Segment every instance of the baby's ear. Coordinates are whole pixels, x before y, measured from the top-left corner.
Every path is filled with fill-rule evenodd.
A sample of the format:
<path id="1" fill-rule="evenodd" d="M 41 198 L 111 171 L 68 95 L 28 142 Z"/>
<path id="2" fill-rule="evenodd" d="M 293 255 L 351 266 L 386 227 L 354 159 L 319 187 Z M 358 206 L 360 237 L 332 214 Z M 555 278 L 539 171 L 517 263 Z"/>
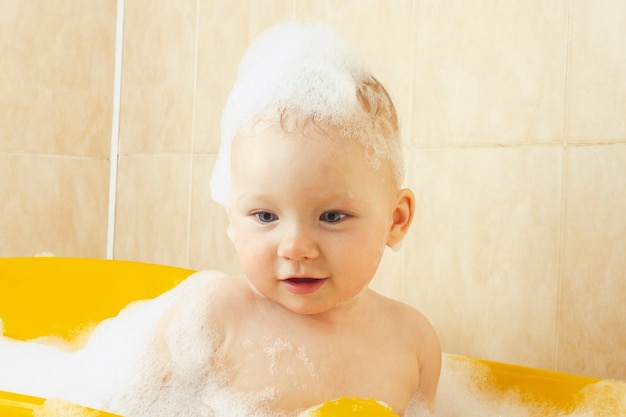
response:
<path id="1" fill-rule="evenodd" d="M 398 247 L 400 243 L 406 234 L 411 224 L 414 215 L 415 207 L 415 198 L 413 192 L 408 189 L 401 189 L 397 195 L 395 207 L 393 213 L 392 222 L 387 241 L 387 245 L 393 249 L 394 247 Z"/>

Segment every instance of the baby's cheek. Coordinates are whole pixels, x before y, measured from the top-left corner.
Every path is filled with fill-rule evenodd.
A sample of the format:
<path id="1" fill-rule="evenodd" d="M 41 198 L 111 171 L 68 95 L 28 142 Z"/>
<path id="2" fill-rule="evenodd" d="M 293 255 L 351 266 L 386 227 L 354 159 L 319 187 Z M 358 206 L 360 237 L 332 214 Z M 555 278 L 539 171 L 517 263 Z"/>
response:
<path id="1" fill-rule="evenodd" d="M 238 245 L 240 255 L 244 257 L 252 262 L 262 262 L 265 257 L 267 257 L 268 248 L 263 245 L 261 241 L 258 240 L 253 237 L 249 237 L 247 236 L 243 238 L 238 240 L 239 244 Z"/>

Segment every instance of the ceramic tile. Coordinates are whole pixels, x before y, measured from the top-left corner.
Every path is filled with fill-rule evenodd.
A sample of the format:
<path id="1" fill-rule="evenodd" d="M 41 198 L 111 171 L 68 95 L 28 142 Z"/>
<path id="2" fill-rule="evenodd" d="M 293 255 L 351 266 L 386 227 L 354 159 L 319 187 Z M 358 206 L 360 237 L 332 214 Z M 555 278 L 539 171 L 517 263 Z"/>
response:
<path id="1" fill-rule="evenodd" d="M 250 42 L 259 34 L 270 26 L 294 18 L 294 0 L 275 0 L 260 2 L 252 0 L 248 0 L 245 7 L 247 17 L 245 23 L 245 30 L 248 35 L 248 42 Z"/>
<path id="2" fill-rule="evenodd" d="M 244 16 L 240 2 L 217 2 L 204 0 L 200 2 L 200 9 L 198 47 L 198 66 L 195 111 L 195 127 L 194 150 L 199 151 L 206 151 L 215 152 L 219 149 L 221 113 L 229 92 L 236 78 L 238 63 L 248 44 L 248 35 L 243 24 Z"/>
<path id="3" fill-rule="evenodd" d="M 626 144 L 613 146 L 570 148 L 568 152 L 567 207 L 565 221 L 564 264 L 561 295 L 559 339 L 559 370 L 584 374 L 605 378 L 626 379 L 626 304 L 624 300 L 626 289 L 626 202 Z"/>
<path id="4" fill-rule="evenodd" d="M 502 2 L 495 0 L 479 2 L 446 2 L 423 0 L 417 2 L 415 26 L 415 63 L 412 116 L 414 125 L 412 136 L 413 144 L 423 146 L 440 146 L 462 144 L 560 143 L 563 139 L 566 47 L 567 43 L 567 0 L 547 2 Z"/>
<path id="5" fill-rule="evenodd" d="M 83 156 L 109 156 L 112 113 L 115 29 L 115 0 L 85 2 L 76 0 L 63 0 L 52 2 L 36 0 L 25 2 L 15 1 L 3 2 L 0 17 L 0 59 L 2 63 L 0 74 L 0 150 Z"/>
<path id="6" fill-rule="evenodd" d="M 405 299 L 423 311 L 436 327 L 445 351 L 465 355 L 546 368 L 554 367 L 560 209 L 561 149 L 496 149 L 440 150 L 416 150 L 410 153 L 409 184 L 416 194 L 416 217 L 406 241 L 405 278 Z"/>
<path id="7" fill-rule="evenodd" d="M 302 0 L 296 0 L 293 2 L 294 16 L 298 21 L 315 20 L 322 21 L 327 21 L 330 11 L 329 10 L 330 7 L 329 0 L 318 0 L 314 1 Z M 343 5 L 337 5 L 340 7 Z"/>
<path id="8" fill-rule="evenodd" d="M 90 159 L 48 156 L 0 154 L 0 240 L 0 257 L 32 256 L 45 252 L 67 257 L 104 257 L 106 249 L 106 228 L 108 193 L 108 161 L 100 159 Z"/>
<path id="9" fill-rule="evenodd" d="M 222 1 L 201 0 L 199 4 L 198 67 L 196 94 L 194 151 L 217 152 L 220 141 L 220 122 L 223 106 L 236 79 L 238 64 L 249 43 L 263 30 L 271 25 L 292 17 L 292 2 L 287 0 L 260 3 L 248 0 Z"/>
<path id="10" fill-rule="evenodd" d="M 626 37 L 626 3 L 618 0 L 599 2 L 588 0 L 574 0 L 572 4 L 571 21 L 571 41 L 568 66 L 568 130 L 569 136 L 568 140 L 572 143 L 593 143 L 626 142 L 626 56 L 624 44 Z"/>
<path id="11" fill-rule="evenodd" d="M 143 156 L 139 157 L 120 157 L 117 190 L 114 258 L 180 266 L 186 266 L 187 264 L 191 160 L 191 156 Z"/>
<path id="12" fill-rule="evenodd" d="M 191 204 L 190 267 L 194 269 L 215 269 L 231 274 L 237 274 L 241 272 L 234 246 L 227 236 L 228 219 L 225 208 L 212 201 L 210 194 L 209 179 L 216 159 L 215 155 L 195 155 L 193 159 L 193 184 Z"/>
<path id="13" fill-rule="evenodd" d="M 171 0 L 139 1 L 125 2 L 125 9 L 120 128 L 120 151 L 126 154 L 190 151 L 192 133 L 196 28 L 196 0 L 175 1 Z"/>

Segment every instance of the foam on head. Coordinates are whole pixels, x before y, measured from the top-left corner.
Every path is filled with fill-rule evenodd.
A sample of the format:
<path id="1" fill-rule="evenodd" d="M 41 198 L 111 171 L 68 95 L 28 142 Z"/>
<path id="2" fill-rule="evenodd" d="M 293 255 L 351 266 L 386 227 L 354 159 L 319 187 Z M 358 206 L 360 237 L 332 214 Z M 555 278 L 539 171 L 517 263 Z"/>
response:
<path id="1" fill-rule="evenodd" d="M 211 191 L 213 199 L 224 206 L 230 206 L 231 170 L 231 153 L 233 137 L 240 131 L 252 128 L 258 121 L 270 121 L 286 129 L 311 123 L 323 129 L 331 129 L 347 140 L 357 140 L 364 148 L 368 162 L 375 169 L 385 160 L 391 161 L 397 186 L 402 183 L 404 174 L 396 111 L 389 96 L 383 87 L 371 74 L 367 66 L 337 33 L 330 28 L 319 23 L 308 24 L 284 23 L 266 30 L 250 45 L 239 66 L 238 77 L 223 110 L 221 125 L 221 144 L 218 157 L 211 180 Z"/>

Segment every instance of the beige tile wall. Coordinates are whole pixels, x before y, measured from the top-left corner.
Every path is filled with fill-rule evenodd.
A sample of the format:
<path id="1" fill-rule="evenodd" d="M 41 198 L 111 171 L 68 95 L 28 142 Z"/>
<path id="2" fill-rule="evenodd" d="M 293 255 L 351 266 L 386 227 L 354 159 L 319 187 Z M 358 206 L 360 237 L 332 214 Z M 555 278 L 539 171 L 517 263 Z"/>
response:
<path id="1" fill-rule="evenodd" d="M 484 356 L 487 345 L 490 359 L 511 361 L 511 352 L 515 352 L 515 361 L 539 367 L 552 367 L 555 362 L 557 281 L 559 269 L 558 255 L 560 238 L 559 228 L 561 191 L 561 149 L 555 147 L 529 148 L 481 148 L 466 149 L 441 149 L 415 150 L 410 153 L 410 183 L 417 196 L 417 213 L 411 233 L 406 241 L 404 276 L 407 280 L 404 299 L 421 308 L 436 324 L 443 345 L 450 351 L 463 351 L 472 356 Z"/>
<path id="2" fill-rule="evenodd" d="M 115 258 L 238 272 L 235 253 L 225 234 L 227 223 L 224 211 L 209 199 L 208 181 L 219 143 L 220 111 L 236 75 L 237 62 L 249 42 L 265 27 L 288 18 L 316 18 L 333 24 L 364 57 L 396 101 L 404 137 L 408 170 L 407 184 L 417 193 L 418 209 L 415 222 L 400 252 L 388 251 L 373 287 L 422 309 L 438 329 L 445 351 L 602 377 L 626 378 L 626 151 L 626 4 L 620 1 L 564 0 L 540 2 L 397 0 L 336 1 L 275 0 L 260 2 L 249 0 L 125 0 L 120 129 L 111 135 L 114 95 L 116 0 L 63 0 L 55 2 L 10 0 L 4 3 L 0 24 L 0 256 L 28 256 L 45 250 L 61 256 L 103 257 L 110 242 Z M 111 137 L 119 142 L 119 152 L 112 157 L 116 171 L 114 225 L 107 218 Z M 114 241 L 107 242 L 107 229 L 114 231 Z"/>
<path id="3" fill-rule="evenodd" d="M 111 131 L 115 28 L 115 1 L 38 0 L 20 1 L 3 1 L 0 16 L 0 256 L 30 256 L 42 252 L 52 252 L 59 256 L 104 257 L 106 253 L 107 211 L 109 179 L 109 155 Z"/>

